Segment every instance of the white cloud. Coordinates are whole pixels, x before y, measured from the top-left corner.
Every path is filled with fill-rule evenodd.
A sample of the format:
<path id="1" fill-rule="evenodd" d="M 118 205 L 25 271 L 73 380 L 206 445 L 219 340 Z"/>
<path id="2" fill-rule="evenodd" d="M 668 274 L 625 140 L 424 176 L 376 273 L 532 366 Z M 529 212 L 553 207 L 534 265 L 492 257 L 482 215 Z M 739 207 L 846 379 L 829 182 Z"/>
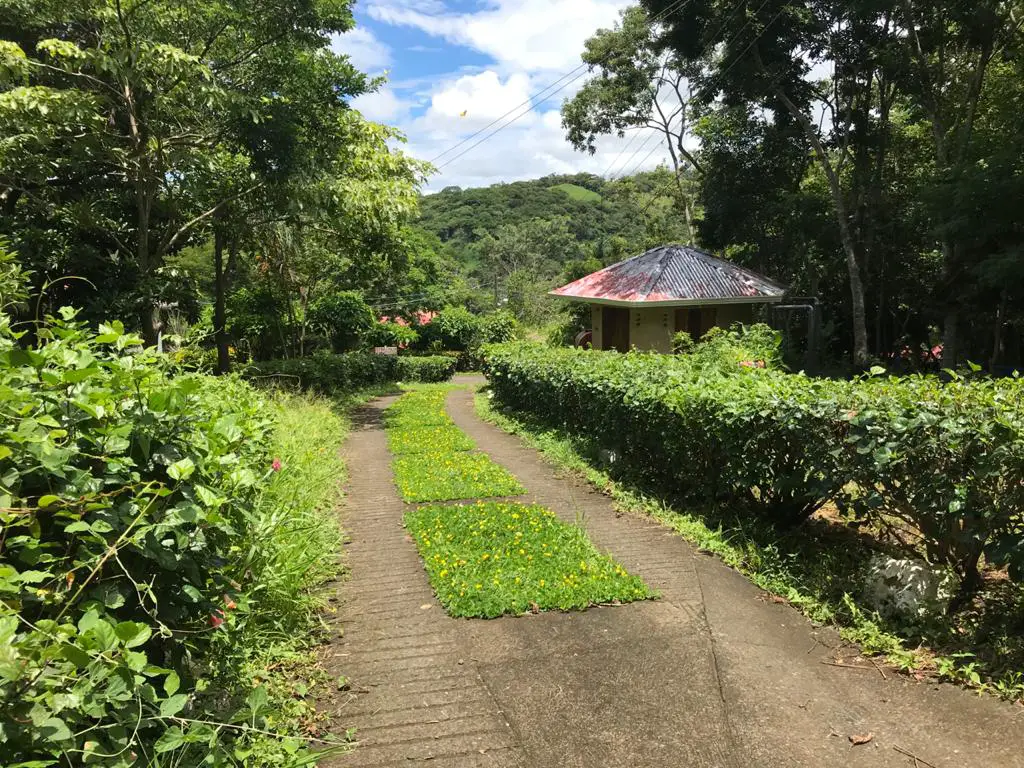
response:
<path id="1" fill-rule="evenodd" d="M 483 68 L 425 80 L 410 72 L 400 73 L 408 79 L 390 85 L 402 97 L 382 92 L 355 104 L 373 118 L 393 122 L 410 138 L 404 151 L 442 167 L 427 183 L 430 192 L 451 185 L 467 187 L 541 177 L 548 174 L 586 171 L 601 174 L 611 169 L 613 176 L 653 168 L 669 158 L 661 139 L 644 133 L 630 143 L 632 136 L 600 138 L 596 156 L 575 152 L 564 136 L 559 109 L 562 100 L 572 96 L 585 80 L 558 83 L 565 89 L 546 93 L 547 101 L 512 112 L 521 117 L 492 136 L 488 135 L 509 119 L 505 118 L 489 129 L 488 125 L 541 92 L 579 64 L 584 41 L 600 28 L 612 26 L 632 0 L 488 0 L 473 11 L 461 12 L 446 9 L 436 0 L 373 0 L 365 10 L 375 21 L 417 29 L 442 41 L 484 54 L 492 63 Z"/>
<path id="2" fill-rule="evenodd" d="M 384 86 L 378 91 L 361 95 L 352 101 L 352 106 L 368 119 L 376 122 L 392 124 L 400 124 L 407 120 L 411 109 L 415 106 L 416 102 L 401 98 L 389 86 Z"/>
<path id="3" fill-rule="evenodd" d="M 515 74 L 504 80 L 492 69 L 477 74 L 463 75 L 453 82 L 444 85 L 432 95 L 431 104 L 425 116 L 429 124 L 442 124 L 457 119 L 461 124 L 453 127 L 459 130 L 478 128 L 505 114 L 512 108 L 529 100 L 531 91 L 530 78 L 523 73 Z"/>
<path id="4" fill-rule="evenodd" d="M 484 9 L 470 13 L 456 13 L 439 9 L 427 10 L 403 0 L 379 0 L 368 7 L 367 13 L 378 21 L 417 28 L 426 33 L 475 50 L 490 56 L 502 67 L 518 71 L 559 70 L 572 68 L 579 64 L 584 41 L 600 28 L 613 26 L 621 10 L 631 4 L 629 0 L 496 0 Z"/>
<path id="5" fill-rule="evenodd" d="M 348 55 L 353 65 L 358 69 L 369 72 L 377 72 L 389 65 L 392 61 L 392 53 L 389 47 L 375 37 L 372 31 L 365 27 L 357 27 L 344 34 L 332 36 L 331 48 L 334 52 Z"/>

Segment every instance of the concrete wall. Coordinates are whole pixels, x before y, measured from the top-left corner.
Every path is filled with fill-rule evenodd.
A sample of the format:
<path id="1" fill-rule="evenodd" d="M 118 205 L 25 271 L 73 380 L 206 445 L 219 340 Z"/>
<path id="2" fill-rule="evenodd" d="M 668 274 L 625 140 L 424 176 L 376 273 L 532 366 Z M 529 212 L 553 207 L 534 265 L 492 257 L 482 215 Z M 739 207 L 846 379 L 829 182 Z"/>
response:
<path id="1" fill-rule="evenodd" d="M 630 309 L 630 345 L 640 350 L 661 352 L 667 354 L 672 352 L 671 342 L 673 318 L 673 309 L 668 307 L 660 308 L 638 309 Z"/>
<path id="2" fill-rule="evenodd" d="M 602 309 L 601 305 L 591 304 L 591 311 L 592 348 L 596 350 L 603 350 L 602 319 Z"/>

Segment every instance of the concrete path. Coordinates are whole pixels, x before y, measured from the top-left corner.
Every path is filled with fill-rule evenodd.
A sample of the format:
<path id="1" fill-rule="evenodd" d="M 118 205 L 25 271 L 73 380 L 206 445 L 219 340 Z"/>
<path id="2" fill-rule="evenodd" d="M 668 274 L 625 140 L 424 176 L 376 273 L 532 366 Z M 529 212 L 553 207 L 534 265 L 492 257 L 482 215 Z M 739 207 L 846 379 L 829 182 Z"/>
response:
<path id="1" fill-rule="evenodd" d="M 324 764 L 334 766 L 394 766 L 426 761 L 432 766 L 507 766 L 565 768 L 868 766 L 1024 768 L 1024 710 L 947 685 L 920 683 L 875 668 L 847 669 L 830 666 L 837 653 L 852 654 L 832 631 L 814 628 L 792 608 L 767 601 L 748 581 L 653 521 L 617 513 L 610 500 L 571 478 L 563 477 L 516 438 L 480 421 L 473 412 L 471 392 L 457 390 L 448 398 L 451 418 L 529 489 L 523 500 L 542 503 L 568 521 L 582 520 L 593 541 L 663 593 L 660 600 L 566 614 L 554 613 L 486 621 L 447 618 L 435 600 L 414 546 L 401 527 L 402 505 L 394 488 L 379 413 L 390 401 L 381 399 L 362 411 L 346 450 L 351 478 L 345 524 L 351 540 L 346 549 L 351 578 L 340 587 L 342 637 L 329 650 L 331 671 L 349 676 L 353 685 L 331 706 L 338 730 L 355 726 L 360 746 L 352 755 Z M 867 744 L 853 746 L 848 737 L 872 734 Z"/>

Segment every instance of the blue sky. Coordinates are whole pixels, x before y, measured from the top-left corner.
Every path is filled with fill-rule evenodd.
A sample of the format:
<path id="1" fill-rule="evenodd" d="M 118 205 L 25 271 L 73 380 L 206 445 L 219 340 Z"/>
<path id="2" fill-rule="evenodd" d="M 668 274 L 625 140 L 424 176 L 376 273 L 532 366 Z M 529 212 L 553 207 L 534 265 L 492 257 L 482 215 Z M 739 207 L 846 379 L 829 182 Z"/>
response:
<path id="1" fill-rule="evenodd" d="M 360 0 L 356 7 L 357 28 L 335 41 L 335 49 L 347 53 L 358 67 L 373 74 L 388 73 L 388 84 L 376 93 L 358 98 L 355 104 L 368 118 L 399 127 L 409 139 L 407 151 L 422 159 L 433 159 L 577 67 L 584 40 L 599 28 L 611 26 L 630 0 Z M 603 140 L 595 157 L 575 152 L 565 140 L 558 111 L 562 101 L 583 83 L 581 78 L 543 102 L 524 110 L 521 119 L 459 158 L 454 157 L 467 146 L 440 158 L 438 166 L 450 160 L 427 184 L 433 191 L 449 185 L 474 186 L 584 170 L 601 174 L 610 168 L 612 175 L 655 166 L 665 158 L 659 148 L 642 163 L 655 141 L 635 155 L 646 135 L 629 145 L 630 137 Z"/>

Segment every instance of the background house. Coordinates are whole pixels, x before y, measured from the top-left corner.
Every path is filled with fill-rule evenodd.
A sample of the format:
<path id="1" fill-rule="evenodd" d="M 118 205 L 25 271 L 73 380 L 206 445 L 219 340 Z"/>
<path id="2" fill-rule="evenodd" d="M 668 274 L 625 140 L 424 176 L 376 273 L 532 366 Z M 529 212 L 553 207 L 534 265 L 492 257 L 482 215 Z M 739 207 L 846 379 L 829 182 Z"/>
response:
<path id="1" fill-rule="evenodd" d="M 670 353 L 672 335 L 678 331 L 688 331 L 696 341 L 714 326 L 727 327 L 737 322 L 752 322 L 755 306 L 780 302 L 786 291 L 785 287 L 753 271 L 715 257 L 691 246 L 665 245 L 605 268 L 550 292 L 554 296 L 591 304 L 592 344 L 595 349 L 627 351 L 632 348 Z"/>

